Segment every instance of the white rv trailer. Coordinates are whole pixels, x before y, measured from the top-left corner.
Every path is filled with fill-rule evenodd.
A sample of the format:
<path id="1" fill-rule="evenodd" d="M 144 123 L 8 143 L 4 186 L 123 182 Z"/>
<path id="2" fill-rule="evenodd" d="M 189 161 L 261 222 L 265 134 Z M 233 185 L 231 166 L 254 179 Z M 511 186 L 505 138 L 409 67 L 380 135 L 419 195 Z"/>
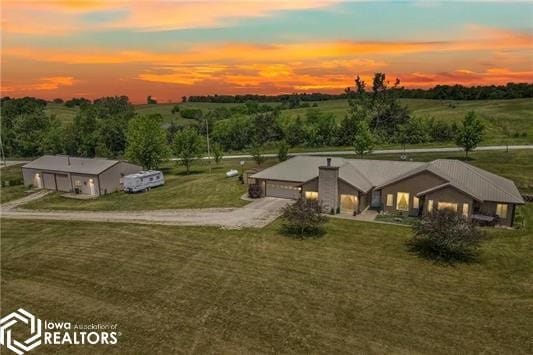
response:
<path id="1" fill-rule="evenodd" d="M 164 184 L 164 177 L 162 171 L 156 171 L 150 170 L 148 171 L 141 171 L 141 172 L 129 175 L 123 177 L 123 190 L 126 192 L 135 192 L 149 190 L 150 188 L 159 186 Z"/>

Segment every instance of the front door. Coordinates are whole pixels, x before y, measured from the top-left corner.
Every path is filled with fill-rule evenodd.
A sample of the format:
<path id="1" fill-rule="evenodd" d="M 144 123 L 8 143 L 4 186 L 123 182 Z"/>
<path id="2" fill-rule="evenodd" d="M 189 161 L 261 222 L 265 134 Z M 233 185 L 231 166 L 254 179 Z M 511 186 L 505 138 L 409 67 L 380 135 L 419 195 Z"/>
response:
<path id="1" fill-rule="evenodd" d="M 340 197 L 340 208 L 342 213 L 353 213 L 353 211 L 357 211 L 358 209 L 358 197 L 354 195 L 349 195 L 341 194 Z"/>
<path id="2" fill-rule="evenodd" d="M 371 206 L 372 207 L 377 208 L 381 207 L 381 190 L 376 190 L 378 191 L 372 191 Z"/>

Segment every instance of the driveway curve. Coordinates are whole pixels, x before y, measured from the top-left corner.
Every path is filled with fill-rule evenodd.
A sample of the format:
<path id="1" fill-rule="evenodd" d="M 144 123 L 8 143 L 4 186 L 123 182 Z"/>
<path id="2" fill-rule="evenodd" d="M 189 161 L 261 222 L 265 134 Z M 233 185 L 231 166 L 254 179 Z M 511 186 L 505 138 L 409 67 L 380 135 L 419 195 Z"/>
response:
<path id="1" fill-rule="evenodd" d="M 76 211 L 59 211 L 27 210 L 20 208 L 15 201 L 8 205 L 3 205 L 1 211 L 1 217 L 11 219 L 53 220 L 72 221 L 113 222 L 126 223 L 149 224 L 181 225 L 188 226 L 215 226 L 229 229 L 254 228 L 262 228 L 276 219 L 281 213 L 283 207 L 293 202 L 292 200 L 267 197 L 252 202 L 244 207 L 236 208 L 217 208 L 195 209 L 165 210 L 130 211 L 100 211 L 96 212 Z"/>

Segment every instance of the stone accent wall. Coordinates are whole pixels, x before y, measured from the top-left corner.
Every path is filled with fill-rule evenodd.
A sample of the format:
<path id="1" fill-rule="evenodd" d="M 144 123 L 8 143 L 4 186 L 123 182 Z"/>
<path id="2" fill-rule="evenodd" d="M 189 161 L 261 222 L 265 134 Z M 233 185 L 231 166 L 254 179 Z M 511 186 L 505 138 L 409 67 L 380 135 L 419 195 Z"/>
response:
<path id="1" fill-rule="evenodd" d="M 338 205 L 338 185 L 339 167 L 325 166 L 320 166 L 319 169 L 319 176 L 318 189 L 319 199 L 323 206 L 325 212 L 329 213 L 332 208 L 336 212 Z"/>

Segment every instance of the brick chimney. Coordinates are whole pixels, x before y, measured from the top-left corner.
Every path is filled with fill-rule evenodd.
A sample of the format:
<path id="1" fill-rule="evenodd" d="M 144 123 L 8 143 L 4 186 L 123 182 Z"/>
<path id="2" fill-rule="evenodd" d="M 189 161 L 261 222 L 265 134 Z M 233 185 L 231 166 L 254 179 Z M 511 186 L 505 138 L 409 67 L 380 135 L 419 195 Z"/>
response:
<path id="1" fill-rule="evenodd" d="M 319 166 L 319 172 L 318 191 L 319 199 L 322 204 L 324 211 L 328 213 L 333 209 L 336 214 L 337 207 L 339 206 L 338 201 L 338 185 L 339 167 L 331 165 L 331 158 L 327 158 L 325 166 Z"/>

